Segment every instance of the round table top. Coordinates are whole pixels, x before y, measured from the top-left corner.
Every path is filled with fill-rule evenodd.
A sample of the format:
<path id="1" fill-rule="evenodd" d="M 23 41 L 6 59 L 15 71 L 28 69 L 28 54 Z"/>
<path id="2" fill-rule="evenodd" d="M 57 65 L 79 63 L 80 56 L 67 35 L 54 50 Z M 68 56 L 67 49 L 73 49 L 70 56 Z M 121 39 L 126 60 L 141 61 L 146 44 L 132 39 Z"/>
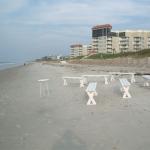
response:
<path id="1" fill-rule="evenodd" d="M 37 81 L 41 82 L 48 81 L 50 79 L 40 79 Z"/>

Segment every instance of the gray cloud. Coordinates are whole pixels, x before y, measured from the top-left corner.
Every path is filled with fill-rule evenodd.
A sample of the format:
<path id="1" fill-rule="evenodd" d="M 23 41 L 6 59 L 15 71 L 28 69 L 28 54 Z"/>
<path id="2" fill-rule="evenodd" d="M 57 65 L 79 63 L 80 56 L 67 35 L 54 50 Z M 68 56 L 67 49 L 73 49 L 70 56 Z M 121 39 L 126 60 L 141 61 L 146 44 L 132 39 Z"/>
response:
<path id="1" fill-rule="evenodd" d="M 50 53 L 62 53 L 67 54 L 69 51 L 69 45 L 75 42 L 87 43 L 90 42 L 91 36 L 91 27 L 96 24 L 110 23 L 116 28 L 145 28 L 149 28 L 148 24 L 150 19 L 149 14 L 150 6 L 150 2 L 145 0 L 143 1 L 125 0 L 127 1 L 113 0 L 81 0 L 83 1 L 75 0 L 62 0 L 56 1 L 42 0 L 0 0 L 0 20 L 1 18 L 0 27 L 0 51 L 4 59 L 6 57 L 6 51 L 8 51 L 8 55 L 12 50 L 14 53 L 14 57 L 22 56 L 26 59 L 30 54 L 35 56 L 39 56 Z M 2 51 L 6 50 L 5 53 Z M 145 23 L 143 22 L 145 18 Z"/>

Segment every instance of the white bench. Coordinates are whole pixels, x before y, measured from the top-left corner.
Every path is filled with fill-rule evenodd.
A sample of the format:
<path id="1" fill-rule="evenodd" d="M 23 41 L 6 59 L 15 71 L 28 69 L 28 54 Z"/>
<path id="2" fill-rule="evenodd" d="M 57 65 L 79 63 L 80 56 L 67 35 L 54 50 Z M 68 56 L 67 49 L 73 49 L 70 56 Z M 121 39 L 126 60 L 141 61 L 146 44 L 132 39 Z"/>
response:
<path id="1" fill-rule="evenodd" d="M 81 77 L 72 77 L 66 76 L 68 77 L 63 77 L 64 82 L 64 86 L 67 86 L 68 85 L 67 80 L 68 79 L 79 80 L 80 82 L 80 87 L 84 87 L 83 78 Z"/>
<path id="2" fill-rule="evenodd" d="M 108 83 L 108 77 L 111 75 L 82 75 L 84 83 L 87 82 L 87 77 L 104 77 L 104 79 L 106 86 Z"/>
<path id="3" fill-rule="evenodd" d="M 134 83 L 135 81 L 135 73 L 129 72 L 109 72 L 110 76 L 111 74 L 111 80 L 110 78 L 111 81 L 115 80 L 114 75 L 121 75 L 119 76 L 124 75 L 131 75 L 131 81 L 130 79 L 131 83 Z"/>
<path id="4" fill-rule="evenodd" d="M 142 77 L 147 80 L 146 81 L 144 84 L 144 86 L 150 86 L 149 81 L 150 83 L 150 75 L 143 75 Z"/>
<path id="5" fill-rule="evenodd" d="M 96 103 L 93 97 L 96 96 L 97 96 L 96 88 L 97 84 L 96 82 L 93 82 L 89 83 L 86 89 L 87 94 L 89 97 L 89 101 L 88 99 L 87 105 L 96 105 Z"/>
<path id="6" fill-rule="evenodd" d="M 129 82 L 126 78 L 120 78 L 119 81 L 120 79 L 121 86 L 122 86 L 120 90 L 123 92 L 123 98 L 131 98 L 131 96 L 129 92 L 129 88 L 131 84 Z"/>
<path id="7" fill-rule="evenodd" d="M 45 96 L 46 96 L 46 93 L 49 97 L 49 90 L 48 83 L 49 79 L 39 79 L 38 81 L 40 84 L 40 97 Z"/>

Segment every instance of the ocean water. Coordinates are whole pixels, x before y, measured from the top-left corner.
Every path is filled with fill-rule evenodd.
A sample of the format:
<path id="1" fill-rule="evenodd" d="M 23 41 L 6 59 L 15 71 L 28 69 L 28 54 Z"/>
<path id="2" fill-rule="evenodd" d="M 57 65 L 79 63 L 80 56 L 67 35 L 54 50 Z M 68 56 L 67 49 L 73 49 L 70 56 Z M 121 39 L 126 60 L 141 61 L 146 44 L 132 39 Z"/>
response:
<path id="1" fill-rule="evenodd" d="M 14 67 L 19 66 L 19 64 L 18 63 L 14 63 L 8 62 L 10 63 L 6 62 L 0 62 L 0 70 L 2 70 Z"/>

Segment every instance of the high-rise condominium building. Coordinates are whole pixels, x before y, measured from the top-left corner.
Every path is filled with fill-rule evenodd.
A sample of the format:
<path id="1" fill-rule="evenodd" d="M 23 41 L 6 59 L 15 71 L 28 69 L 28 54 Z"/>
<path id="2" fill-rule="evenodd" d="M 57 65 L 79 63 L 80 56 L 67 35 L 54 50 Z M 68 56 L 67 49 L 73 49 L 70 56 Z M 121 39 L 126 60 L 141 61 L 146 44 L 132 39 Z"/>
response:
<path id="1" fill-rule="evenodd" d="M 106 24 L 104 25 L 98 25 L 93 27 L 92 30 L 92 49 L 96 51 L 98 53 L 117 53 L 122 52 L 137 51 L 148 48 L 150 48 L 150 31 L 140 30 L 134 30 L 116 31 L 113 32 L 111 31 L 112 27 L 110 24 Z"/>
<path id="2" fill-rule="evenodd" d="M 107 24 L 103 25 L 98 25 L 93 27 L 92 30 L 92 48 L 94 52 L 95 50 L 95 53 L 105 53 L 111 50 L 112 46 L 112 40 L 110 35 L 111 33 L 112 26 L 110 24 Z"/>
<path id="3" fill-rule="evenodd" d="M 70 56 L 72 57 L 83 56 L 87 56 L 89 54 L 93 53 L 92 50 L 92 45 L 91 44 L 87 45 L 77 44 L 72 45 L 70 46 L 71 50 L 71 52 Z"/>
<path id="4" fill-rule="evenodd" d="M 114 32 L 114 35 L 116 36 L 112 36 L 112 49 L 115 49 L 117 53 L 118 52 L 126 52 L 135 51 L 133 52 L 138 51 L 144 49 L 150 48 L 150 31 L 140 30 L 124 30 L 126 31 L 122 31 Z"/>
<path id="5" fill-rule="evenodd" d="M 92 44 L 85 46 L 84 44 L 84 46 L 80 44 L 71 45 L 71 57 L 83 56 L 86 55 L 98 53 L 114 53 L 127 52 L 138 51 L 144 49 L 150 48 L 150 31 L 142 30 L 134 30 L 116 31 L 110 31 L 112 30 L 112 26 L 110 24 L 107 24 L 103 25 L 97 25 L 92 28 Z"/>
<path id="6" fill-rule="evenodd" d="M 70 46 L 71 50 L 71 57 L 73 57 L 82 56 L 83 54 L 83 48 L 82 44 L 75 44 Z"/>

